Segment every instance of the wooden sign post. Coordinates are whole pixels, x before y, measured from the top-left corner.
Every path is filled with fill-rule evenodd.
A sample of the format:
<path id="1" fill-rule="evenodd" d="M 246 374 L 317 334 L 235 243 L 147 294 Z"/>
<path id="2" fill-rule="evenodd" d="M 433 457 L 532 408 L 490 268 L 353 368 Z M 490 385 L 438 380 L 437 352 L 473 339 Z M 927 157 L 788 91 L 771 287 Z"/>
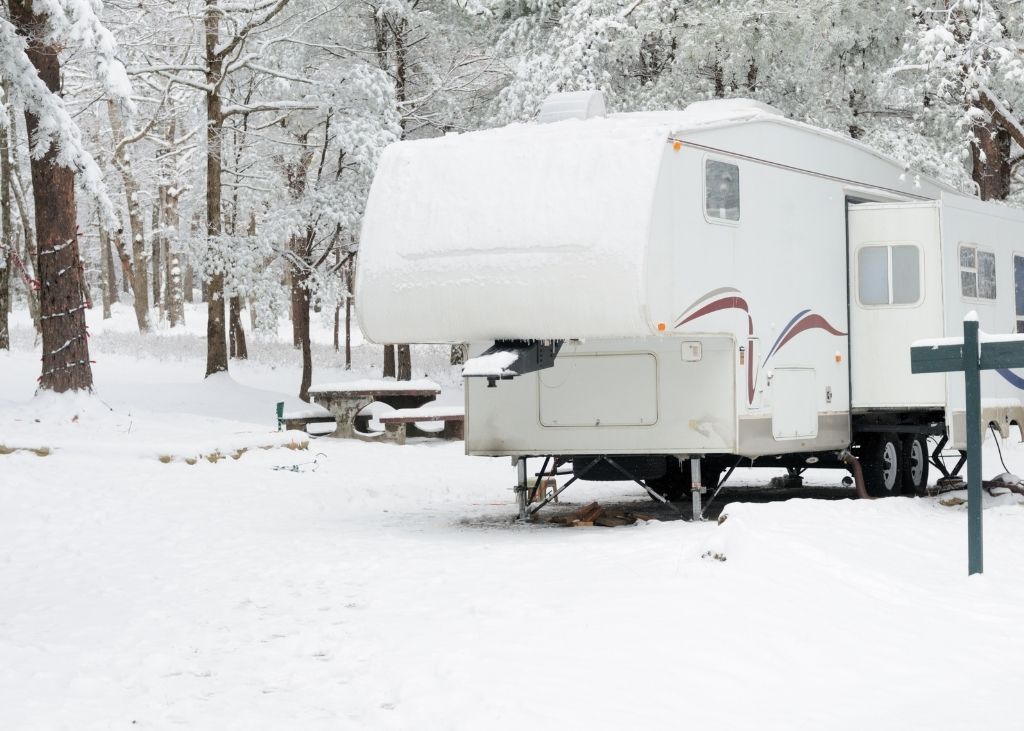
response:
<path id="1" fill-rule="evenodd" d="M 981 484 L 981 446 L 983 430 L 981 424 L 980 371 L 985 370 L 1024 367 L 1024 336 L 979 342 L 979 326 L 975 314 L 971 313 L 964 320 L 964 332 L 962 340 L 946 339 L 940 342 L 921 342 L 911 346 L 911 373 L 963 372 L 965 377 L 968 487 L 968 574 L 983 573 L 982 499 Z"/>

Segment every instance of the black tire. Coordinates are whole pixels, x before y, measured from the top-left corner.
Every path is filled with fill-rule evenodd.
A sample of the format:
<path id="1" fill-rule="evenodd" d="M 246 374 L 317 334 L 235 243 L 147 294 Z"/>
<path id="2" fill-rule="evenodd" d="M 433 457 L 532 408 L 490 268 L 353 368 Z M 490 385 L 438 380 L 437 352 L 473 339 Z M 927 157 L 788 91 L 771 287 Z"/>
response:
<path id="1" fill-rule="evenodd" d="M 686 460 L 681 468 L 676 458 L 669 458 L 666 473 L 663 477 L 645 480 L 646 485 L 660 495 L 671 502 L 678 502 L 689 496 L 692 489 L 690 463 Z M 722 472 L 722 468 L 709 461 L 701 461 L 701 482 L 706 489 L 712 491 L 717 488 Z"/>
<path id="2" fill-rule="evenodd" d="M 893 433 L 884 433 L 880 434 L 870 434 L 862 438 L 858 456 L 862 467 L 867 493 L 874 497 L 883 497 L 896 496 L 902 493 L 902 465 L 903 446 L 898 436 Z"/>
<path id="3" fill-rule="evenodd" d="M 926 435 L 905 435 L 902 441 L 901 468 L 901 481 L 903 494 L 910 495 L 924 495 L 928 484 L 929 464 L 929 455 Z"/>

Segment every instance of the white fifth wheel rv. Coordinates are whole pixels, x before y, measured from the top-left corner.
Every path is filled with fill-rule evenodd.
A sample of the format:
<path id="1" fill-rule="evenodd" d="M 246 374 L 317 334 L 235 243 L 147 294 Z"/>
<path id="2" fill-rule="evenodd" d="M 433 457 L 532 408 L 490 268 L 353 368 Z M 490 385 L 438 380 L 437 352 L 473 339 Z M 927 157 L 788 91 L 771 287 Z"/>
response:
<path id="1" fill-rule="evenodd" d="M 737 463 L 800 468 L 810 464 L 839 466 L 837 454 L 850 448 L 861 459 L 868 491 L 878 496 L 920 490 L 928 481 L 929 437 L 960 450 L 966 443 L 962 374 L 911 375 L 910 344 L 917 339 L 960 335 L 963 316 L 974 309 L 985 332 L 1024 332 L 1024 213 L 1001 205 L 984 203 L 916 173 L 851 139 L 787 119 L 773 108 L 748 100 L 699 101 L 682 111 L 604 115 L 592 96 L 580 95 L 552 99 L 542 116 L 558 120 L 395 144 L 385 151 L 370 193 L 362 235 L 356 290 L 359 321 L 365 335 L 377 342 L 474 343 L 483 355 L 466 365 L 466 452 L 473 455 L 554 457 L 585 479 L 623 479 L 623 472 L 668 496 L 691 487 L 691 463 L 705 484 L 714 486 L 723 470 Z M 1020 399 L 1024 376 L 1008 371 L 983 371 L 983 428 L 1024 424 Z"/>

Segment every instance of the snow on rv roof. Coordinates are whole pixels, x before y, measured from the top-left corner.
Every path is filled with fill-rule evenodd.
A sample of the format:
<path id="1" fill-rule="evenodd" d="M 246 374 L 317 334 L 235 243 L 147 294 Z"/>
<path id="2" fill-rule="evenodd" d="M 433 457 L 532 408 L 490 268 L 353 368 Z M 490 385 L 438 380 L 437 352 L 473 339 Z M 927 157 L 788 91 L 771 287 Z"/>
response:
<path id="1" fill-rule="evenodd" d="M 356 289 L 361 305 L 357 310 L 364 333 L 377 342 L 456 342 L 512 337 L 525 332 L 536 338 L 589 337 L 650 333 L 651 324 L 645 320 L 644 267 L 656 185 L 669 134 L 681 118 L 697 122 L 697 115 L 655 113 L 525 124 L 394 144 L 381 157 L 366 207 Z M 548 292 L 547 301 L 523 299 L 526 290 Z"/>

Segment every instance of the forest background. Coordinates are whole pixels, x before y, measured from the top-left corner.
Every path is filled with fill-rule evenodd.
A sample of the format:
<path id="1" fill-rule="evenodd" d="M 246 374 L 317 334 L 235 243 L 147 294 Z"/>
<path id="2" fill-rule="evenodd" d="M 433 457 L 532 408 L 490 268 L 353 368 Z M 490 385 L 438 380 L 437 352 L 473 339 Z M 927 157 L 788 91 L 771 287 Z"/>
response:
<path id="1" fill-rule="evenodd" d="M 924 173 L 988 199 L 1020 203 L 1024 189 L 1024 20 L 1017 0 L 891 3 L 778 0 L 144 0 L 0 0 L 0 348 L 10 348 L 7 321 L 13 307 L 28 308 L 42 344 L 41 388 L 60 391 L 92 388 L 84 310 L 96 303 L 108 317 L 114 302 L 131 302 L 140 331 L 183 325 L 184 303 L 202 300 L 207 307 L 207 375 L 229 370 L 230 359 L 247 357 L 246 331 L 274 330 L 286 315 L 304 360 L 300 397 L 307 399 L 312 375 L 310 312 L 333 314 L 336 347 L 350 364 L 352 284 L 362 212 L 377 159 L 393 141 L 454 133 L 532 119 L 546 96 L 559 91 L 602 89 L 611 111 L 683 108 L 692 101 L 742 96 L 769 103 L 796 119 L 857 139 Z M 384 345 L 383 375 L 407 380 L 413 374 L 409 345 Z M 453 363 L 465 354 L 454 346 Z"/>

